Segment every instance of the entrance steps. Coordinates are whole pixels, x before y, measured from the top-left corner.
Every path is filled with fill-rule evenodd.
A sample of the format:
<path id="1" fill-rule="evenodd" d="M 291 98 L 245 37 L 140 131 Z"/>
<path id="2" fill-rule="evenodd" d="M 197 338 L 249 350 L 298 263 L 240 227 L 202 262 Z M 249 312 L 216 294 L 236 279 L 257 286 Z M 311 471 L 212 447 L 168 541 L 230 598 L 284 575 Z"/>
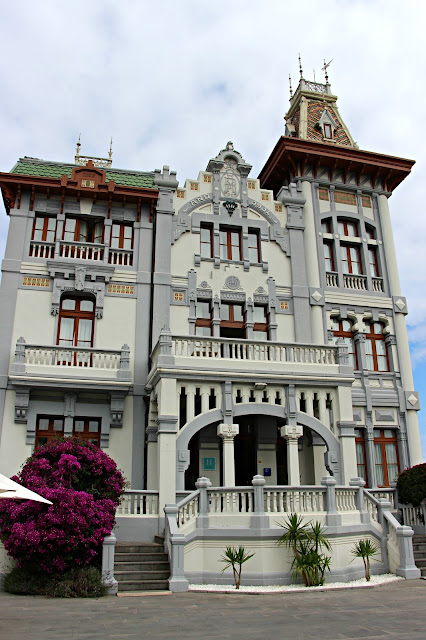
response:
<path id="1" fill-rule="evenodd" d="M 413 536 L 413 548 L 414 558 L 416 566 L 420 569 L 422 577 L 426 577 L 426 535 L 421 535 L 417 534 Z"/>
<path id="2" fill-rule="evenodd" d="M 118 542 L 115 549 L 114 572 L 114 576 L 118 583 L 118 592 L 157 591 L 167 591 L 169 588 L 168 580 L 170 575 L 170 568 L 168 556 L 164 551 L 164 546 L 156 542 L 151 543 L 123 542 Z"/>

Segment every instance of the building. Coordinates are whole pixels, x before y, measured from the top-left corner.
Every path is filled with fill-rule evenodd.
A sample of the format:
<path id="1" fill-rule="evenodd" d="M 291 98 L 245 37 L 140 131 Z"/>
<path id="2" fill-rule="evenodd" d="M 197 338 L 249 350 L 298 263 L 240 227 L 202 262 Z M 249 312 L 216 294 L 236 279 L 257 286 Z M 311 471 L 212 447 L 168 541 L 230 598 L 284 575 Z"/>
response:
<path id="1" fill-rule="evenodd" d="M 78 434 L 104 448 L 119 463 L 135 493 L 129 493 L 119 513 L 121 539 L 147 539 L 164 528 L 164 505 L 173 505 L 206 476 L 214 486 L 229 490 L 209 495 L 210 517 L 199 511 L 201 499 L 177 510 L 181 536 L 191 518 L 184 555 L 192 568 L 184 572 L 189 579 L 201 579 L 195 567 L 202 548 L 205 577 L 215 574 L 204 543 L 222 549 L 224 536 L 218 533 L 225 521 L 233 541 L 245 536 L 235 528 L 237 521 L 261 550 L 263 539 L 273 540 L 278 532 L 267 515 L 253 505 L 258 488 L 252 488 L 252 477 L 263 476 L 259 485 L 273 503 L 269 513 L 285 513 L 286 487 L 319 487 L 325 476 L 324 489 L 310 494 L 310 512 L 322 512 L 318 502 L 312 506 L 313 495 L 327 496 L 327 522 L 346 549 L 357 530 L 381 537 L 355 498 L 363 484 L 351 484 L 354 478 L 363 479 L 375 496 L 393 497 L 390 485 L 400 470 L 422 461 L 416 412 L 420 407 L 414 390 L 404 315 L 408 312 L 405 298 L 401 296 L 387 198 L 409 173 L 414 162 L 358 149 L 338 110 L 327 78 L 325 85 L 301 80 L 288 109 L 286 127 L 257 179 L 250 177 L 251 167 L 230 141 L 195 178 L 180 187 L 173 171 L 135 172 L 112 169 L 110 159 L 81 157 L 78 146 L 74 165 L 21 158 L 10 173 L 0 174 L 0 185 L 11 224 L 2 273 L 1 405 L 0 469 L 12 475 L 34 448 L 58 434 Z M 348 489 L 339 495 L 336 516 L 329 499 L 336 483 Z M 255 574 L 273 575 L 274 553 Z M 290 510 L 306 510 L 299 491 Z M 346 560 L 334 574 L 348 578 Z M 339 511 L 358 511 L 350 520 Z"/>

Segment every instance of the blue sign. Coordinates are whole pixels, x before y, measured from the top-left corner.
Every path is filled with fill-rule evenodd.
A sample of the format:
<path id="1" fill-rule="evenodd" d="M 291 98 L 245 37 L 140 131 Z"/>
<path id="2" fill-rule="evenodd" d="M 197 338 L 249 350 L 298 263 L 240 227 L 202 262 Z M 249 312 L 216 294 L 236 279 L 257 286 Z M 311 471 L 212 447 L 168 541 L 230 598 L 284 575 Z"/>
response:
<path id="1" fill-rule="evenodd" d="M 203 471 L 214 471 L 216 468 L 216 458 L 214 457 L 203 457 Z"/>
<path id="2" fill-rule="evenodd" d="M 263 472 L 264 477 L 270 477 L 271 475 L 271 468 L 265 468 L 264 467 Z"/>

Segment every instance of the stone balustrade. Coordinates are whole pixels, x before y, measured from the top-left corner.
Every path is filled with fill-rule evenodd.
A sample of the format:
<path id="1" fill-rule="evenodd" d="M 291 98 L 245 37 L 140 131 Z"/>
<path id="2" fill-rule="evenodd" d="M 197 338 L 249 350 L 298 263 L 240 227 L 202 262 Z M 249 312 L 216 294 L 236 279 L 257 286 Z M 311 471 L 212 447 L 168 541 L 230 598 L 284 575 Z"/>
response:
<path id="1" fill-rule="evenodd" d="M 159 516 L 159 500 L 158 491 L 138 490 L 127 490 L 121 495 L 120 503 L 116 511 L 116 516 Z"/>
<path id="2" fill-rule="evenodd" d="M 91 243 L 71 241 L 60 241 L 59 248 L 59 256 L 62 258 L 69 258 L 81 260 L 103 261 L 104 259 L 105 245 L 96 243 Z"/>

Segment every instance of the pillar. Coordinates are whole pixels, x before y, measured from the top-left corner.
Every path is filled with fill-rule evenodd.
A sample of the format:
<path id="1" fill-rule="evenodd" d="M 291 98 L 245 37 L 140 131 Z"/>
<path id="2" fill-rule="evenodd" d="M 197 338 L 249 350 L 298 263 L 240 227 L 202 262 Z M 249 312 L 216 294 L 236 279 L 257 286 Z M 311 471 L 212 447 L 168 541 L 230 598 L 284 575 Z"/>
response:
<path id="1" fill-rule="evenodd" d="M 289 486 L 300 486 L 299 454 L 298 447 L 298 439 L 303 436 L 303 427 L 300 425 L 286 425 L 281 428 L 281 436 L 287 440 L 287 458 L 288 480 Z"/>
<path id="2" fill-rule="evenodd" d="M 326 450 L 326 446 L 323 439 L 316 433 L 312 433 L 313 458 L 314 464 L 314 469 L 315 485 L 319 486 L 323 477 L 326 472 L 324 457 Z"/>
<path id="3" fill-rule="evenodd" d="M 222 423 L 218 425 L 217 431 L 217 435 L 221 437 L 223 441 L 223 485 L 226 487 L 235 487 L 235 469 L 234 446 L 234 438 L 239 432 L 239 425 L 235 424 L 226 424 Z"/>

